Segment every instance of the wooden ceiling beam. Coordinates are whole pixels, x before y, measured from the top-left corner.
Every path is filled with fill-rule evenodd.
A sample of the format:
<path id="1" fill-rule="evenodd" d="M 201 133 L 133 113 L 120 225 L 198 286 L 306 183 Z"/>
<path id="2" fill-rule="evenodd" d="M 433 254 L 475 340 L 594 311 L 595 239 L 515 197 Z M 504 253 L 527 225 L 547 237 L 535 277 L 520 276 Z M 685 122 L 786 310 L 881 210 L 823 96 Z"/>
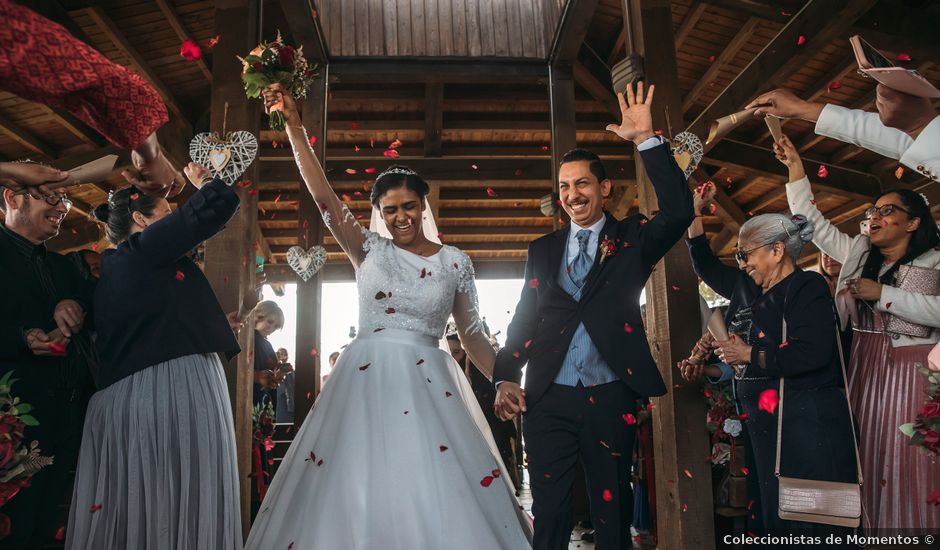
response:
<path id="1" fill-rule="evenodd" d="M 564 5 L 564 10 L 556 30 L 548 59 L 550 64 L 555 67 L 572 67 L 575 63 L 591 23 L 599 0 L 568 0 Z"/>
<path id="2" fill-rule="evenodd" d="M 777 180 L 786 180 L 785 167 L 777 161 L 770 149 L 755 145 L 734 140 L 724 139 L 711 149 L 702 160 L 701 164 L 725 167 L 733 167 L 757 175 L 761 175 Z M 880 193 L 881 183 L 877 177 L 852 169 L 807 158 L 803 158 L 806 174 L 816 174 L 820 165 L 826 164 L 828 172 L 827 178 L 813 178 L 813 183 L 818 187 L 834 193 L 862 200 L 868 200 Z"/>
<path id="3" fill-rule="evenodd" d="M 762 21 L 756 17 L 750 17 L 718 56 L 684 99 L 681 112 L 686 113 L 693 107 L 700 97 L 712 84 L 722 70 L 736 57 L 742 46 L 748 42 Z"/>
<path id="4" fill-rule="evenodd" d="M 785 85 L 791 76 L 804 65 L 818 50 L 843 33 L 878 0 L 808 0 L 802 8 L 790 18 L 784 27 L 742 71 L 688 127 L 688 131 L 700 136 L 707 135 L 708 125 L 711 121 L 736 111 L 762 92 Z M 716 140 L 705 145 L 706 152 L 716 145 Z M 799 36 L 805 37 L 805 43 L 799 44 Z"/>
<path id="5" fill-rule="evenodd" d="M 575 83 L 581 86 L 586 91 L 599 103 L 604 106 L 609 114 L 619 120 L 621 115 L 619 105 L 614 92 L 608 65 L 587 44 L 583 44 L 578 53 L 572 72 Z"/>
<path id="6" fill-rule="evenodd" d="M 6 134 L 11 138 L 33 152 L 48 158 L 55 158 L 57 154 L 53 146 L 20 125 L 0 114 L 0 131 Z"/>
<path id="7" fill-rule="evenodd" d="M 626 40 L 627 32 L 626 27 L 623 27 L 619 33 L 612 48 L 607 58 L 607 65 L 612 66 L 622 57 Z"/>
<path id="8" fill-rule="evenodd" d="M 749 16 L 780 23 L 786 23 L 791 19 L 791 15 L 784 15 L 780 2 L 773 3 L 754 0 L 704 0 L 707 4 L 737 13 L 742 13 Z M 795 10 L 799 10 L 799 5 L 793 6 L 794 2 L 790 2 L 790 7 Z"/>
<path id="9" fill-rule="evenodd" d="M 171 5 L 169 0 L 155 0 L 156 3 L 170 26 L 175 32 L 181 43 L 191 39 L 191 37 L 183 25 L 175 10 Z M 194 60 L 194 62 L 211 85 L 212 80 L 212 75 L 204 59 L 202 58 Z"/>
<path id="10" fill-rule="evenodd" d="M 95 6 L 76 10 L 91 19 L 97 27 L 119 51 L 129 59 L 131 68 L 150 82 L 165 102 L 169 110 L 181 120 L 189 124 L 188 119 L 184 111 L 169 89 L 149 66 L 144 59 L 130 43 L 114 22 L 107 15 L 102 8 Z"/>
<path id="11" fill-rule="evenodd" d="M 682 45 L 691 33 L 697 23 L 704 13 L 708 6 L 708 4 L 699 0 L 693 0 L 688 11 L 675 35 L 675 49 L 677 52 L 681 49 Z"/>
<path id="12" fill-rule="evenodd" d="M 384 84 L 402 83 L 411 84 L 435 82 L 450 84 L 544 84 L 548 77 L 547 65 L 543 61 L 523 60 L 518 59 L 475 61 L 469 60 L 458 63 L 433 59 L 396 60 L 393 64 L 383 60 L 348 58 L 331 62 L 329 72 L 330 84 L 362 83 L 375 85 L 378 81 Z"/>
<path id="13" fill-rule="evenodd" d="M 425 157 L 442 157 L 442 151 L 443 116 L 444 98 L 444 85 L 441 83 L 427 83 L 425 91 L 425 117 L 423 129 L 424 129 L 424 153 Z"/>

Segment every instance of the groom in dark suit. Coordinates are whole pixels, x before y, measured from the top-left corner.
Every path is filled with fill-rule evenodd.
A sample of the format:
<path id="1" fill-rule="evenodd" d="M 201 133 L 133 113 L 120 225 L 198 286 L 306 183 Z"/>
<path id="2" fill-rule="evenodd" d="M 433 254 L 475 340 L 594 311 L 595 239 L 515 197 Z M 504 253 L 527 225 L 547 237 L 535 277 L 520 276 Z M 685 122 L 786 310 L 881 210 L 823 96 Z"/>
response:
<path id="1" fill-rule="evenodd" d="M 659 200 L 660 210 L 650 221 L 638 214 L 619 221 L 603 209 L 603 202 L 610 194 L 611 184 L 597 155 L 578 148 L 563 156 L 559 172 L 560 203 L 571 218 L 570 226 L 537 239 L 529 245 L 523 290 L 507 335 L 507 344 L 498 354 L 493 377 L 498 389 L 494 408 L 504 420 L 524 412 L 523 427 L 532 492 L 536 550 L 566 550 L 572 527 L 572 487 L 579 457 L 585 469 L 598 550 L 629 548 L 632 505 L 630 466 L 635 430 L 637 398 L 663 395 L 667 391 L 649 350 L 639 307 L 639 295 L 655 265 L 680 238 L 694 217 L 692 197 L 685 177 L 673 159 L 668 144 L 653 133 L 650 106 L 654 90 L 651 85 L 645 100 L 641 81 L 635 95 L 629 86 L 626 99 L 618 93 L 624 122 L 606 128 L 635 143 Z M 525 390 L 520 387 L 522 366 L 528 362 Z"/>

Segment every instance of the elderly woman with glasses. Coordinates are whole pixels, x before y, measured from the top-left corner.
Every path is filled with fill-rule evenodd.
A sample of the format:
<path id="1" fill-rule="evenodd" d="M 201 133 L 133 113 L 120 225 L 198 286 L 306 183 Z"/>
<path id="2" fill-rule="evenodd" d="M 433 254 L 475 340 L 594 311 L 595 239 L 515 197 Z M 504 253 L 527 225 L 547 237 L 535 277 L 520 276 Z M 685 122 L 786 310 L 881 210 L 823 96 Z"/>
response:
<path id="1" fill-rule="evenodd" d="M 753 300 L 749 303 L 753 337 L 749 342 L 733 333 L 729 341 L 719 341 L 717 352 L 720 358 L 745 377 L 767 377 L 774 381 L 774 387 L 763 390 L 757 397 L 758 421 L 772 419 L 773 428 L 768 432 L 766 428 L 753 434 L 754 462 L 748 475 L 757 475 L 761 489 L 761 508 L 764 529 L 835 531 L 835 527 L 781 520 L 778 515 L 778 483 L 774 468 L 777 449 L 777 415 L 783 410 L 779 475 L 790 477 L 823 481 L 856 482 L 857 472 L 851 420 L 843 389 L 844 385 L 837 343 L 837 321 L 828 285 L 819 273 L 801 270 L 796 263 L 804 244 L 812 239 L 815 226 L 804 217 L 778 214 L 763 214 L 750 219 L 740 228 L 737 258 L 738 268 L 747 276 L 737 283 L 749 287 Z"/>
<path id="2" fill-rule="evenodd" d="M 903 188 L 882 193 L 865 213 L 869 233 L 850 236 L 823 218 L 815 203 L 800 157 L 786 136 L 774 147 L 778 158 L 789 168 L 788 199 L 792 212 L 806 215 L 818 228 L 813 242 L 824 252 L 843 264 L 836 288 L 838 310 L 843 323 L 851 322 L 854 332 L 849 365 L 849 396 L 860 428 L 860 448 L 866 483 L 863 487 L 863 502 L 875 529 L 914 528 L 940 530 L 940 508 L 927 504 L 930 493 L 940 487 L 940 457 L 920 453 L 897 428 L 914 420 L 924 400 L 929 380 L 918 372 L 917 365 L 927 365 L 927 355 L 940 338 L 940 249 L 940 235 L 925 196 Z"/>

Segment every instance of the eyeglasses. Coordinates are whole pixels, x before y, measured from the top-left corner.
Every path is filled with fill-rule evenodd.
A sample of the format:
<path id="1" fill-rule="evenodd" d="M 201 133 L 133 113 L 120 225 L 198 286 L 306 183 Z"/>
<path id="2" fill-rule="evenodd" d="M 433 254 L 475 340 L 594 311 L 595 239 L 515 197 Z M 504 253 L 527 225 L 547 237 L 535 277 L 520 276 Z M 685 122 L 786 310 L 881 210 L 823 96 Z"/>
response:
<path id="1" fill-rule="evenodd" d="M 66 209 L 70 209 L 73 205 L 73 201 L 64 194 L 52 194 L 43 196 L 43 200 L 50 206 L 57 206 L 60 202 L 65 205 Z M 25 195 L 23 196 L 29 196 L 29 192 L 24 191 L 15 194 Z"/>
<path id="2" fill-rule="evenodd" d="M 867 219 L 871 218 L 876 212 L 883 218 L 892 214 L 896 209 L 909 215 L 911 215 L 910 211 L 900 206 L 888 203 L 880 207 L 871 207 L 865 210 L 864 217 Z"/>
<path id="3" fill-rule="evenodd" d="M 735 252 L 734 257 L 738 262 L 742 263 L 746 263 L 749 257 L 750 253 L 759 249 L 766 246 L 771 246 L 779 241 L 773 241 L 745 250 L 739 250 Z"/>

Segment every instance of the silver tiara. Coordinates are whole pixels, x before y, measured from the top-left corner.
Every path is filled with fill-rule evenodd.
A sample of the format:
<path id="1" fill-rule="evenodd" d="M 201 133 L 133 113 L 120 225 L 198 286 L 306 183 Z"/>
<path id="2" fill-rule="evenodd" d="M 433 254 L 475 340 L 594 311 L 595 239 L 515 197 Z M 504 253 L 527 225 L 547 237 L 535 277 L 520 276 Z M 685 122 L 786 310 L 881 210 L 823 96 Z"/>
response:
<path id="1" fill-rule="evenodd" d="M 383 177 L 387 175 L 397 174 L 409 176 L 419 176 L 416 172 L 408 168 L 400 167 L 395 166 L 385 170 L 376 177 L 376 181 Z"/>

